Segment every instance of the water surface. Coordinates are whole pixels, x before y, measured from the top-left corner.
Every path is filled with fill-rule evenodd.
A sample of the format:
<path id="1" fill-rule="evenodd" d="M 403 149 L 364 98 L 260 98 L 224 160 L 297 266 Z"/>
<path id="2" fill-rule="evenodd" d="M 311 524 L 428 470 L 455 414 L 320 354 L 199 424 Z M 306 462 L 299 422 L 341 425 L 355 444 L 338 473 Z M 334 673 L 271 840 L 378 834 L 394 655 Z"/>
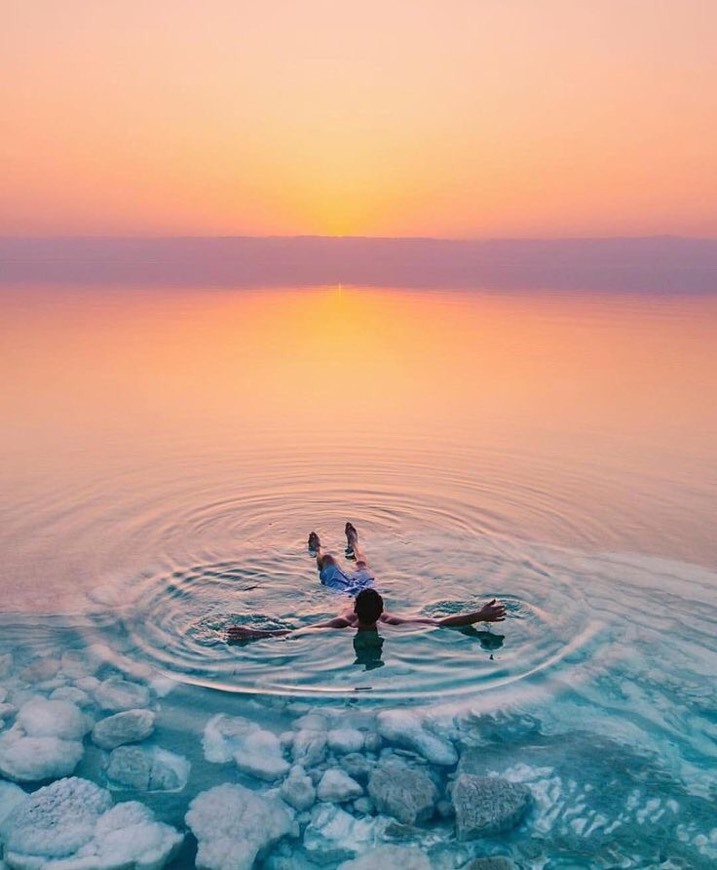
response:
<path id="1" fill-rule="evenodd" d="M 534 826 L 494 846 L 526 862 L 525 842 L 539 832 L 545 861 L 524 866 L 580 866 L 575 838 L 589 830 L 594 850 L 618 839 L 613 866 L 653 866 L 662 853 L 701 867 L 717 856 L 717 835 L 699 814 L 715 791 L 715 541 L 713 520 L 717 499 L 717 413 L 715 402 L 717 300 L 713 297 L 340 288 L 247 290 L 3 289 L 0 361 L 4 375 L 0 470 L 2 639 L 24 665 L 53 651 L 102 645 L 109 665 L 130 674 L 160 673 L 184 687 L 162 701 L 167 714 L 197 745 L 210 708 L 233 713 L 281 708 L 290 719 L 296 705 L 374 710 L 405 705 L 458 723 L 455 740 L 468 753 L 475 716 L 538 723 L 516 732 L 510 751 L 490 770 L 528 783 L 543 795 L 563 763 L 576 776 L 589 746 L 655 762 L 667 784 L 634 798 L 635 814 L 623 841 L 584 799 L 555 798 L 538 801 Z M 479 607 L 488 595 L 505 601 L 509 618 L 500 625 L 465 632 L 386 628 L 378 645 L 361 648 L 348 631 L 229 646 L 222 635 L 228 623 L 299 627 L 332 615 L 346 602 L 319 586 L 305 541 L 312 528 L 340 555 L 346 518 L 357 524 L 390 610 L 438 615 Z M 595 768 L 581 784 L 594 788 L 605 770 Z M 566 799 L 565 819 L 550 813 Z M 538 743 L 547 767 L 534 762 Z"/>

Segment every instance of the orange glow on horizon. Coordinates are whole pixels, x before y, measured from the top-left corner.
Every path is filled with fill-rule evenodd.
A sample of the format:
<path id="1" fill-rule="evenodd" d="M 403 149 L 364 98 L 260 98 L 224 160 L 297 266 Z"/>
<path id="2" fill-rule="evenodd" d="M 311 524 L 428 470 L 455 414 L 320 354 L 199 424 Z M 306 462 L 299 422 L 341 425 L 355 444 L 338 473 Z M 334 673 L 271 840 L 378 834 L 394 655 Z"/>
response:
<path id="1" fill-rule="evenodd" d="M 81 0 L 69 9 L 53 0 L 13 1 L 4 23 L 0 64 L 4 85 L 0 235 L 350 235 L 450 237 L 635 235 L 670 234 L 717 236 L 717 4 L 699 2 L 523 0 L 507 3 L 369 0 L 360 7 L 316 1 L 260 4 L 220 0 L 206 7 L 183 0 L 142 5 Z"/>

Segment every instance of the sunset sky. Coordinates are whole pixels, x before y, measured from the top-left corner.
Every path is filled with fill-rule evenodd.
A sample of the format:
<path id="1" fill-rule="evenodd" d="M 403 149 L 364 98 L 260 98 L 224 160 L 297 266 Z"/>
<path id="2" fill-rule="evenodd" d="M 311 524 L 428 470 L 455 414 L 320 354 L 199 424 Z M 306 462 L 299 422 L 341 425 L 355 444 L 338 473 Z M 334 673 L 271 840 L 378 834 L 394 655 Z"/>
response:
<path id="1" fill-rule="evenodd" d="M 711 0 L 244 0 L 4 0 L 0 41 L 0 104 L 3 132 L 0 142 L 0 235 L 365 235 L 464 238 L 676 234 L 717 237 L 717 2 Z"/>

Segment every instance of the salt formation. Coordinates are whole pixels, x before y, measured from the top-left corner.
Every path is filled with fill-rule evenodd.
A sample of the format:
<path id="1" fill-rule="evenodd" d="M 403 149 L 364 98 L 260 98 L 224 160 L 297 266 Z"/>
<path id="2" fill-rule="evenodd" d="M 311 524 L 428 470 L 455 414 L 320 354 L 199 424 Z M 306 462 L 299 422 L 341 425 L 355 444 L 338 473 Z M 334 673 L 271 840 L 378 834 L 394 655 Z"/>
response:
<path id="1" fill-rule="evenodd" d="M 327 740 L 328 748 L 337 753 L 347 754 L 353 752 L 360 752 L 364 747 L 364 736 L 362 732 L 356 729 L 346 728 L 341 728 L 337 729 L 332 729 L 327 732 Z"/>
<path id="2" fill-rule="evenodd" d="M 190 764 L 185 758 L 157 747 L 120 746 L 110 753 L 107 771 L 108 784 L 110 788 L 134 789 L 138 791 L 181 791 L 186 785 L 190 770 Z"/>
<path id="3" fill-rule="evenodd" d="M 332 767 L 324 773 L 317 787 L 317 794 L 319 799 L 324 801 L 341 803 L 361 797 L 363 793 L 363 788 L 358 782 L 341 770 Z"/>
<path id="4" fill-rule="evenodd" d="M 200 793 L 191 803 L 185 819 L 198 841 L 197 867 L 209 870 L 250 870 L 258 858 L 273 844 L 293 831 L 293 814 L 281 799 L 263 796 L 240 785 L 224 784 Z"/>
<path id="5" fill-rule="evenodd" d="M 420 754 L 430 762 L 438 765 L 452 767 L 458 762 L 458 756 L 452 742 L 427 730 L 425 722 L 417 712 L 409 710 L 387 710 L 378 714 L 377 718 L 378 730 L 383 739 L 411 748 Z"/>
<path id="6" fill-rule="evenodd" d="M 24 730 L 27 735 L 35 737 L 51 736 L 69 740 L 80 740 L 93 724 L 72 702 L 58 700 L 47 700 L 37 697 L 22 706 L 17 716 L 16 724 Z"/>
<path id="7" fill-rule="evenodd" d="M 150 736 L 154 729 L 155 714 L 151 710 L 141 709 L 132 709 L 109 716 L 97 722 L 92 731 L 92 741 L 105 750 L 110 750 L 125 744 L 138 742 Z"/>
<path id="8" fill-rule="evenodd" d="M 86 780 L 73 777 L 54 782 L 19 801 L 0 823 L 0 839 L 4 846 L 4 859 L 8 866 L 17 870 L 60 867 L 65 870 L 110 870 L 135 867 L 150 870 L 163 867 L 176 851 L 184 836 L 168 825 L 155 821 L 151 811 L 139 803 L 129 802 L 112 807 L 112 799 L 107 791 Z"/>
<path id="9" fill-rule="evenodd" d="M 359 753 L 349 753 L 341 758 L 341 764 L 343 768 L 351 777 L 360 781 L 367 780 L 373 766 L 371 761 L 366 755 Z"/>
<path id="10" fill-rule="evenodd" d="M 10 779 L 21 782 L 34 782 L 66 776 L 73 772 L 83 755 L 83 745 L 75 741 L 67 741 L 51 737 L 41 738 L 27 737 L 12 729 L 0 737 L 0 773 Z"/>
<path id="11" fill-rule="evenodd" d="M 311 779 L 301 765 L 294 765 L 281 786 L 280 793 L 285 802 L 298 811 L 308 810 L 316 801 L 316 790 Z"/>
<path id="12" fill-rule="evenodd" d="M 327 735 L 325 730 L 310 728 L 303 728 L 295 732 L 292 747 L 294 761 L 308 767 L 309 766 L 321 764 L 325 756 L 327 744 Z"/>
<path id="13" fill-rule="evenodd" d="M 412 768 L 406 763 L 395 757 L 390 757 L 377 766 L 371 775 L 368 786 L 369 793 L 379 811 L 387 813 L 403 824 L 414 825 L 418 822 L 430 819 L 433 814 L 437 796 L 436 786 L 424 770 Z"/>
<path id="14" fill-rule="evenodd" d="M 515 827 L 527 812 L 531 801 L 531 792 L 526 786 L 497 777 L 483 777 L 466 774 L 461 774 L 454 783 L 452 794 L 456 817 L 456 828 L 458 839 L 462 840 L 495 835 Z"/>
<path id="15" fill-rule="evenodd" d="M 25 667 L 19 672 L 19 676 L 22 681 L 29 684 L 41 684 L 54 678 L 59 672 L 61 665 L 59 660 L 47 657 L 42 657 L 36 659 Z"/>
<path id="16" fill-rule="evenodd" d="M 101 682 L 96 688 L 94 694 L 95 700 L 99 707 L 105 710 L 116 712 L 145 707 L 149 704 L 150 696 L 148 688 L 141 684 L 127 681 L 116 675 Z"/>
<path id="17" fill-rule="evenodd" d="M 50 700 L 63 700 L 68 701 L 80 707 L 87 707 L 91 705 L 92 701 L 88 694 L 81 689 L 74 686 L 62 686 L 54 690 L 50 695 Z"/>
<path id="18" fill-rule="evenodd" d="M 204 730 L 203 744 L 205 756 L 208 761 L 216 763 L 226 763 L 233 760 L 241 771 L 260 779 L 271 782 L 283 777 L 289 772 L 290 766 L 284 757 L 280 739 L 272 732 L 262 728 L 254 722 L 248 719 L 220 714 L 209 720 Z"/>
<path id="19" fill-rule="evenodd" d="M 379 843 L 386 826 L 384 819 L 359 818 L 333 804 L 317 804 L 312 810 L 310 822 L 304 833 L 303 845 L 311 860 L 320 864 L 329 864 L 353 858 Z"/>
<path id="20" fill-rule="evenodd" d="M 25 791 L 17 785 L 0 780 L 0 830 L 4 821 L 17 805 L 27 799 L 27 795 Z"/>
<path id="21" fill-rule="evenodd" d="M 14 725 L 0 736 L 0 773 L 10 779 L 23 782 L 30 782 L 61 777 L 72 773 L 83 755 L 82 738 L 92 725 L 92 721 L 69 701 L 52 700 L 36 697 L 22 705 Z"/>

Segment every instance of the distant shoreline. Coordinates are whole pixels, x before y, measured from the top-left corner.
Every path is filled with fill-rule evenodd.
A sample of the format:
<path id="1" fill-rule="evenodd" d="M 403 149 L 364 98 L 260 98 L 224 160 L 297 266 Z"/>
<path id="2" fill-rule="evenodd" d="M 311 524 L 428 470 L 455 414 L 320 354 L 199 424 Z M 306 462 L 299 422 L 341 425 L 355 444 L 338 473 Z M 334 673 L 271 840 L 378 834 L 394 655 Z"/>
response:
<path id="1" fill-rule="evenodd" d="M 607 238 L 458 240 L 446 239 L 297 236 L 293 237 L 0 237 L 0 286 L 51 284 L 84 286 L 165 287 L 264 287 L 355 286 L 407 288 L 640 292 L 699 294 L 717 292 L 717 239 L 668 236 Z"/>

